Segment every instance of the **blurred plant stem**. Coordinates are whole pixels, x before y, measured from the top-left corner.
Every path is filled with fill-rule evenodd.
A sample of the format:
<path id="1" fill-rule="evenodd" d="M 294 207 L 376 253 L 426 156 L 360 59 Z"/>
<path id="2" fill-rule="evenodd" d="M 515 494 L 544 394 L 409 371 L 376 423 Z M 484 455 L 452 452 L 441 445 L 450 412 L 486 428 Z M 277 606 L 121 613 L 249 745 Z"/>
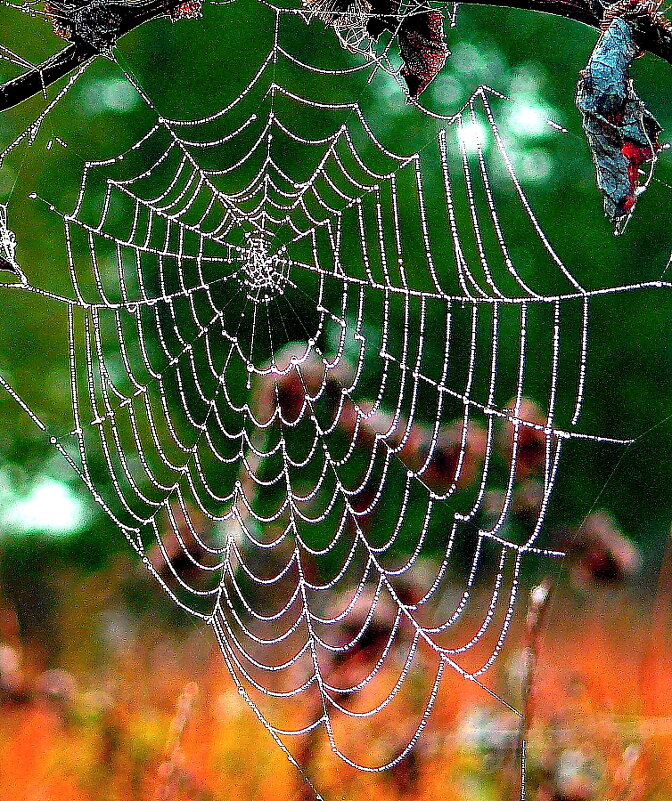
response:
<path id="1" fill-rule="evenodd" d="M 659 713 L 658 704 L 660 700 L 657 684 L 658 674 L 663 666 L 665 650 L 669 640 L 669 632 L 672 615 L 672 526 L 668 533 L 663 557 L 653 598 L 653 605 L 649 633 L 642 656 L 641 665 L 641 685 L 643 689 L 642 697 L 645 707 L 644 713 L 653 717 Z"/>
<path id="2" fill-rule="evenodd" d="M 176 712 L 171 724 L 166 751 L 166 759 L 159 768 L 156 800 L 161 801 L 174 801 L 178 796 L 181 785 L 185 783 L 186 778 L 184 768 L 185 759 L 182 750 L 182 739 L 186 728 L 192 716 L 199 691 L 198 685 L 194 682 L 190 682 L 184 689 L 178 699 Z"/>
<path id="3" fill-rule="evenodd" d="M 540 584 L 534 587 L 530 593 L 528 610 L 525 625 L 524 668 L 522 686 L 522 711 L 518 733 L 517 746 L 514 752 L 517 758 L 520 769 L 520 791 L 514 795 L 524 801 L 526 794 L 526 752 L 528 737 L 533 715 L 533 697 L 534 684 L 539 653 L 539 640 L 551 594 L 551 583 L 549 578 L 544 578 Z"/>

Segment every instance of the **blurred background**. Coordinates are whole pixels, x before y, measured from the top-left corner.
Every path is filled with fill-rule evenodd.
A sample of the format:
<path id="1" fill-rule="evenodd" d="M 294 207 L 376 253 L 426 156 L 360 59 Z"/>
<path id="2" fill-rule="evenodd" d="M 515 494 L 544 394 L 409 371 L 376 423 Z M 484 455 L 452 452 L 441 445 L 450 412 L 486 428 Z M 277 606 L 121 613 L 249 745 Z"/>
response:
<path id="1" fill-rule="evenodd" d="M 0 799 L 309 799 L 311 791 L 261 727 L 230 681 L 213 638 L 167 600 L 59 454 L 8 393 L 0 394 Z M 537 648 L 528 760 L 528 795 L 540 799 L 662 799 L 672 797 L 672 653 L 669 636 L 672 596 L 672 557 L 665 557 L 672 514 L 670 290 L 640 290 L 596 300 L 590 307 L 590 345 L 582 432 L 633 439 L 628 447 L 573 441 L 567 444 L 543 542 L 570 552 L 562 563 L 535 563 L 525 576 L 525 591 L 546 576 L 553 590 L 538 631 L 520 615 L 493 673 L 493 683 L 507 697 L 520 701 L 527 678 L 524 648 Z M 669 278 L 672 163 L 666 150 L 625 234 L 616 238 L 603 214 L 593 166 L 574 101 L 576 81 L 596 41 L 596 31 L 570 21 L 537 13 L 463 5 L 446 35 L 452 56 L 422 99 L 442 114 L 457 112 L 479 85 L 487 84 L 511 98 L 499 120 L 515 169 L 547 236 L 574 275 L 591 289 Z M 67 285 L 67 263 L 59 223 L 33 192 L 65 212 L 74 205 L 84 160 L 110 158 L 140 139 L 155 118 L 117 65 L 102 57 L 92 64 L 45 121 L 36 137 L 10 153 L 0 172 L 0 201 L 9 203 L 9 223 L 19 242 L 17 256 L 32 285 L 57 291 Z M 448 677 L 421 743 L 401 765 L 381 777 L 360 774 L 331 758 L 326 742 L 317 739 L 300 745 L 305 770 L 326 798 L 423 798 L 506 799 L 519 797 L 516 719 L 464 681 Z M 155 20 L 124 37 L 118 57 L 166 114 L 188 118 L 213 112 L 245 87 L 268 52 L 271 33 L 267 8 L 250 2 L 221 8 L 206 3 L 202 21 Z M 65 310 L 37 295 L 0 287 L 0 372 L 48 425 L 72 419 Z M 363 102 L 371 125 L 387 144 L 414 150 L 425 135 L 393 79 L 380 73 L 367 89 Z M 64 45 L 46 20 L 3 4 L 0 8 L 0 43 L 36 64 Z M 672 128 L 670 66 L 648 55 L 633 65 L 639 93 L 663 127 L 662 142 Z M 529 243 L 528 222 L 509 203 L 502 183 L 500 207 L 518 260 L 544 285 L 546 263 Z M 300 45 L 307 60 L 345 67 L 358 63 L 319 22 L 312 23 Z M 36 119 L 46 102 L 41 95 L 0 116 L 0 152 Z M 538 488 L 534 465 L 511 525 L 523 525 Z M 487 127 L 475 123 L 466 146 L 495 147 Z M 325 102 L 343 101 L 348 88 L 324 79 Z M 529 390 L 530 413 L 546 414 L 544 394 Z M 571 407 L 576 385 L 561 385 L 559 406 Z M 0 59 L 2 81 L 22 70 Z M 568 129 L 561 134 L 547 119 Z"/>

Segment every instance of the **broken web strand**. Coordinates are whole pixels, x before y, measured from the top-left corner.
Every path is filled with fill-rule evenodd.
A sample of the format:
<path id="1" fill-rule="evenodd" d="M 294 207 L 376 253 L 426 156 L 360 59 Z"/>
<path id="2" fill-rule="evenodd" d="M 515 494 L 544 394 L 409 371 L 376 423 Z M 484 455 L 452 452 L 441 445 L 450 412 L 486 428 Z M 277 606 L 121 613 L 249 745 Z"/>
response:
<path id="1" fill-rule="evenodd" d="M 40 74 L 40 80 L 42 84 L 42 92 L 44 99 L 48 101 L 47 88 L 44 84 L 41 70 L 34 64 L 4 45 L 0 44 L 0 61 L 4 60 L 14 65 L 29 70 L 37 69 Z M 42 17 L 51 22 L 56 15 L 51 12 L 47 12 L 36 7 L 42 0 L 38 0 L 17 4 L 4 0 L 0 0 L 0 6 L 15 10 L 32 17 Z M 41 121 L 33 123 L 31 136 L 33 139 Z M 0 169 L 2 166 L 2 162 L 7 151 L 3 151 L 0 155 Z M 63 93 L 67 93 L 73 82 L 69 80 Z M 84 70 L 79 70 L 74 75 L 79 75 Z M 89 59 L 86 63 L 87 67 L 92 59 Z M 51 103 L 49 110 L 53 107 Z"/>
<path id="2" fill-rule="evenodd" d="M 67 79 L 65 84 L 37 117 L 34 122 L 21 132 L 0 154 L 0 172 L 7 157 L 23 143 L 25 148 L 21 161 L 4 204 L 0 204 L 2 211 L 2 216 L 0 220 L 0 237 L 4 239 L 9 237 L 14 238 L 14 232 L 8 228 L 7 207 L 17 185 L 27 157 L 29 147 L 34 143 L 43 123 L 53 109 L 69 91 L 90 64 L 91 60 L 87 60 Z M 12 269 L 18 276 L 22 285 L 27 285 L 28 281 L 19 263 L 14 259 L 10 259 Z M 0 58 L 6 58 L 11 61 L 12 50 L 0 45 Z M 12 63 L 32 69 L 34 65 L 17 56 Z M 47 99 L 46 87 L 42 86 L 45 99 Z M 6 5 L 12 4 L 2 3 Z"/>
<path id="3" fill-rule="evenodd" d="M 246 157 L 221 169 L 229 176 L 241 171 L 243 186 L 235 193 L 222 191 L 191 151 L 220 145 L 224 139 L 189 142 L 176 132 L 186 127 L 197 129 L 226 115 L 223 112 L 192 122 L 166 120 L 157 111 L 158 124 L 130 150 L 140 150 L 156 133 L 170 129 L 172 145 L 132 179 L 110 180 L 96 225 L 84 221 L 83 210 L 89 192 L 88 172 L 103 172 L 123 158 L 86 164 L 75 211 L 63 217 L 66 229 L 86 230 L 93 280 L 102 302 L 86 301 L 90 288 L 79 281 L 77 254 L 70 244 L 67 247 L 76 302 L 52 295 L 55 301 L 68 303 L 74 430 L 58 439 L 73 440 L 79 453 L 77 461 L 58 440 L 53 441 L 70 460 L 96 498 L 122 529 L 174 601 L 213 626 L 238 687 L 276 740 L 324 725 L 333 750 L 348 763 L 373 772 L 397 763 L 417 741 L 424 728 L 447 665 L 465 678 L 478 683 L 498 654 L 513 614 L 521 558 L 528 552 L 552 555 L 534 546 L 554 483 L 563 440 L 580 436 L 554 428 L 551 414 L 545 426 L 520 419 L 529 333 L 527 333 L 527 312 L 534 304 L 549 304 L 554 309 L 549 409 L 555 408 L 560 343 L 559 310 L 563 301 L 578 298 L 587 307 L 590 294 L 630 290 L 629 286 L 589 293 L 576 286 L 568 294 L 545 298 L 518 281 L 520 296 L 511 297 L 501 290 L 491 272 L 482 287 L 461 244 L 462 233 L 454 216 L 451 218 L 450 199 L 456 183 L 448 178 L 445 216 L 455 245 L 456 265 L 460 275 L 461 294 L 449 294 L 441 286 L 440 272 L 432 262 L 433 243 L 423 199 L 423 173 L 419 154 L 400 157 L 380 146 L 356 103 L 347 106 L 312 101 L 275 85 L 275 77 L 269 107 L 275 109 Z M 293 271 L 298 266 L 317 275 L 322 283 L 337 278 L 343 284 L 345 300 L 349 291 L 361 292 L 355 320 L 349 321 L 341 309 L 320 308 L 321 326 L 329 319 L 343 331 L 331 359 L 317 349 L 314 332 L 306 331 L 308 345 L 284 375 L 294 372 L 302 382 L 306 415 L 311 415 L 314 443 L 310 459 L 316 462 L 323 451 L 323 475 L 333 475 L 333 506 L 340 499 L 343 510 L 335 530 L 354 529 L 353 546 L 343 569 L 331 582 L 309 580 L 302 565 L 302 554 L 317 550 L 301 537 L 304 499 L 290 480 L 295 466 L 283 436 L 283 468 L 272 483 L 284 486 L 287 502 L 276 515 L 262 515 L 254 506 L 254 488 L 249 497 L 240 487 L 260 488 L 265 480 L 253 467 L 270 458 L 265 437 L 249 437 L 245 428 L 235 435 L 218 419 L 218 398 L 225 397 L 225 403 L 263 432 L 272 426 L 263 426 L 246 400 L 243 404 L 230 397 L 226 383 L 226 364 L 238 357 L 251 367 L 252 375 L 283 374 L 272 356 L 292 338 L 287 331 L 282 343 L 273 343 L 271 304 L 259 305 L 260 285 L 241 282 L 229 303 L 245 295 L 254 306 L 252 328 L 261 331 L 258 318 L 266 317 L 272 367 L 261 367 L 254 359 L 254 336 L 242 341 L 242 314 L 236 329 L 216 331 L 224 316 L 214 297 L 215 282 L 240 281 L 249 264 L 247 247 L 226 241 L 239 230 L 264 236 L 283 224 L 291 231 L 276 252 L 289 254 L 291 247 L 308 239 L 314 256 L 313 263 L 290 259 Z M 483 499 L 493 450 L 494 420 L 513 424 L 513 455 L 509 464 L 505 509 L 510 508 L 520 430 L 533 426 L 545 434 L 544 504 L 532 537 L 522 545 L 510 542 L 503 535 L 505 511 L 491 528 L 480 530 L 466 589 L 456 608 L 444 619 L 430 626 L 416 616 L 440 591 L 451 559 L 451 548 L 465 526 L 475 527 L 478 503 L 456 515 L 445 554 L 433 582 L 419 603 L 404 603 L 395 588 L 395 578 L 410 571 L 422 553 L 428 526 L 436 507 L 454 493 L 452 485 L 439 493 L 431 488 L 424 476 L 436 452 L 444 399 L 453 397 L 464 407 L 460 460 L 453 483 L 456 484 L 466 459 L 466 430 L 472 413 L 479 411 L 488 419 L 486 454 L 477 497 Z M 414 633 L 396 688 L 401 688 L 411 669 L 421 641 L 440 657 L 427 705 L 407 745 L 383 766 L 359 765 L 338 747 L 331 721 L 335 712 L 359 717 L 334 698 L 347 689 L 330 684 L 323 675 L 317 654 L 335 647 L 318 634 L 318 626 L 335 626 L 361 598 L 372 573 L 377 577 L 377 589 L 362 631 L 372 622 L 376 606 L 384 595 L 397 609 L 397 619 L 410 625 Z M 407 469 L 403 508 L 407 508 L 412 486 L 427 492 L 426 523 L 408 562 L 392 569 L 382 562 L 387 552 L 394 551 L 396 531 L 385 545 L 372 545 L 350 499 L 357 495 L 342 476 L 343 460 L 331 455 L 329 433 L 317 423 L 325 383 L 315 391 L 306 375 L 313 353 L 322 358 L 326 373 L 345 360 L 345 333 L 353 329 L 360 346 L 355 379 L 343 387 L 339 418 L 346 402 L 356 409 L 358 431 L 384 406 L 382 384 L 390 380 L 392 363 L 405 377 L 391 424 L 375 441 L 386 454 L 381 478 L 370 507 L 377 508 L 385 497 L 385 476 L 399 463 L 417 415 L 416 400 L 421 387 L 430 386 L 437 396 L 431 441 L 423 466 Z M 296 593 L 273 615 L 276 621 L 290 620 L 281 635 L 263 636 L 252 629 L 262 617 L 238 584 L 241 573 L 261 584 L 269 580 L 256 575 L 246 563 L 250 547 L 272 552 L 274 547 L 256 540 L 250 523 L 259 527 L 279 522 L 290 511 L 278 542 L 295 539 L 283 576 L 295 570 Z M 426 334 L 427 308 L 435 300 L 449 309 L 465 303 L 472 308 L 468 374 L 464 389 L 452 389 L 444 373 L 438 380 L 423 367 L 422 347 L 414 357 L 410 343 L 415 333 L 421 344 Z M 148 375 L 141 380 L 127 351 L 127 340 L 122 316 L 202 294 L 212 307 L 212 319 L 201 321 L 197 311 L 198 336 L 181 331 L 177 318 L 171 323 L 180 346 L 177 353 L 161 338 L 161 322 L 156 318 L 161 348 L 169 364 L 161 370 L 146 352 L 141 354 Z M 498 370 L 499 324 L 494 321 L 487 398 L 480 402 L 474 394 L 474 377 L 479 360 L 479 316 L 491 308 L 496 322 L 501 308 L 512 306 L 520 310 L 520 354 L 514 409 L 501 409 L 493 402 Z M 299 698 L 314 685 L 318 687 L 323 713 L 297 730 L 272 725 L 244 687 L 244 682 L 270 698 L 280 691 L 255 677 L 254 669 L 274 674 L 295 666 L 307 655 L 312 667 L 308 678 L 282 697 Z M 477 634 L 452 648 L 438 643 L 436 635 L 448 631 L 459 621 L 471 599 L 482 552 L 487 542 L 500 546 L 500 563 L 494 590 Z M 405 309 L 403 345 L 399 354 L 377 346 L 364 333 L 364 288 L 401 298 Z M 415 289 L 412 274 L 405 275 L 405 237 L 399 183 L 409 174 L 415 176 L 417 219 L 428 255 L 433 290 Z M 201 542 L 214 561 L 197 561 L 182 538 L 169 501 L 176 498 L 189 521 L 189 535 L 197 534 L 188 505 L 196 502 L 208 517 L 226 524 L 236 522 L 236 535 L 229 531 L 222 547 Z M 241 475 L 231 495 L 219 495 L 213 490 L 199 456 L 199 446 L 216 449 L 207 425 L 212 421 L 239 450 L 227 457 L 239 464 Z M 293 133 L 273 104 L 277 95 L 311 109 L 348 112 L 347 121 L 326 139 L 312 139 Z M 272 135 L 279 129 L 299 146 L 323 149 L 325 156 L 308 181 L 288 178 L 289 191 L 274 183 L 282 168 L 273 161 Z M 88 396 L 88 404 L 97 411 L 94 419 L 116 494 L 114 506 L 122 506 L 135 521 L 131 526 L 115 510 L 99 490 L 88 466 L 87 423 L 77 398 Z M 165 385 L 171 371 L 184 362 L 206 407 L 200 415 L 183 388 L 179 399 L 197 433 L 189 446 L 171 424 L 171 402 Z M 225 571 L 225 580 L 211 590 L 201 591 L 185 582 L 173 566 L 158 522 L 158 511 L 166 510 L 170 527 L 194 567 L 209 572 Z M 341 246 L 348 237 L 346 209 L 359 208 L 373 196 L 376 215 L 375 227 L 358 212 L 359 230 L 374 232 L 364 237 L 363 261 L 366 263 L 366 280 L 351 274 Z M 136 402 L 150 421 L 163 415 L 170 429 L 171 446 L 184 454 L 182 465 L 164 451 L 158 423 L 149 423 L 153 445 L 175 482 L 161 480 L 152 467 L 146 443 L 134 425 Z M 329 615 L 310 596 L 333 592 L 355 559 L 358 546 L 364 553 L 366 567 L 346 610 Z M 132 394 L 120 389 L 106 366 L 103 317 L 112 312 L 118 332 L 118 346 L 134 388 Z M 366 372 L 363 353 L 368 347 L 385 361 L 381 390 L 372 410 L 363 408 L 358 396 L 359 377 Z M 143 273 L 143 262 L 155 257 L 161 264 L 159 274 L 164 282 L 158 295 L 142 287 L 137 298 L 125 284 L 128 269 L 122 255 L 133 251 L 139 281 Z M 216 333 L 229 343 L 224 368 L 217 366 L 209 352 L 207 362 L 215 384 L 214 392 L 203 387 L 193 360 L 193 349 L 202 341 L 207 352 Z M 478 669 L 465 670 L 455 658 L 478 644 L 495 623 L 495 609 L 505 605 L 504 621 L 491 654 Z M 108 298 L 96 251 L 101 239 L 115 246 L 122 302 Z M 488 193 L 485 214 L 473 194 L 468 195 L 473 229 L 478 237 L 489 217 L 507 266 L 506 240 L 499 224 L 494 199 Z M 125 238 L 106 230 L 114 192 L 122 194 L 135 205 L 132 231 Z M 366 166 L 347 125 L 361 124 L 372 143 L 390 159 L 387 173 Z M 145 481 L 164 497 L 154 501 L 144 491 L 125 452 L 122 418 L 127 414 L 134 430 L 134 450 L 139 454 Z M 378 240 L 381 254 L 388 254 L 391 240 L 399 264 L 399 283 L 387 270 L 384 280 L 376 279 L 370 266 L 374 261 L 368 242 Z M 183 153 L 164 190 L 147 197 L 142 181 L 153 173 L 159 173 L 173 151 Z M 153 567 L 141 529 L 149 527 L 172 574 L 172 584 Z M 280 294 L 274 309 L 283 327 L 287 318 L 303 322 L 282 291 L 283 284 L 273 279 L 270 288 Z M 294 656 L 279 665 L 273 655 L 306 624 L 305 640 Z M 380 661 L 368 676 L 346 690 L 369 684 L 380 674 L 402 624 L 394 624 Z M 318 235 L 325 228 L 328 232 L 337 270 L 320 267 Z M 76 314 L 84 313 L 86 381 L 80 381 Z M 217 599 L 211 612 L 205 613 L 185 600 L 171 585 L 178 583 L 184 592 Z M 195 224 L 185 220 L 200 191 L 211 193 L 206 213 Z M 242 171 L 255 149 L 266 148 L 266 163 L 251 180 Z M 164 246 L 154 245 L 139 220 L 145 212 L 156 229 L 166 225 Z M 205 279 L 204 268 L 208 265 L 228 265 L 231 272 L 224 277 Z M 147 331 L 148 322 L 137 316 L 137 341 L 142 346 L 153 339 Z M 280 53 L 277 41 L 249 90 L 271 64 L 274 70 Z M 201 496 L 204 494 L 224 505 L 229 498 L 230 511 L 215 515 Z M 182 287 L 169 291 L 165 282 L 174 259 Z M 514 563 L 510 589 L 504 590 L 504 566 L 510 555 Z M 364 177 L 349 171 L 339 147 L 350 153 Z M 420 303 L 419 332 L 411 331 L 411 304 Z M 213 228 L 205 223 L 212 208 L 222 206 L 221 220 Z M 226 141 L 236 141 L 254 121 L 250 116 Z M 475 172 L 485 181 L 487 156 L 479 154 Z M 468 104 L 471 115 L 488 93 L 482 88 Z M 186 270 L 195 263 L 199 272 L 199 282 L 189 286 Z M 206 242 L 223 248 L 224 256 L 205 256 Z M 327 216 L 324 223 L 311 212 L 309 201 L 315 201 Z M 447 146 L 443 130 L 434 158 L 440 162 Z M 292 621 L 294 599 L 302 596 L 302 614 Z M 369 713 L 382 712 L 393 700 L 392 693 Z M 188 232 L 198 237 L 198 248 L 186 246 Z M 236 607 L 241 602 L 252 620 L 245 622 Z M 484 245 L 478 245 L 482 265 L 489 265 Z M 369 481 L 375 470 L 375 451 L 366 472 Z M 381 184 L 390 189 L 391 201 L 383 202 Z M 328 164 L 348 186 L 335 183 Z M 450 335 L 446 337 L 445 364 L 449 363 Z M 227 107 L 226 113 L 243 101 L 246 92 Z M 249 209 L 249 201 L 262 193 L 258 206 Z M 179 230 L 178 245 L 171 244 L 171 232 Z M 142 514 L 138 512 L 139 504 L 154 507 Z M 385 305 L 386 332 L 389 326 L 389 305 Z M 328 519 L 323 509 L 314 524 Z M 311 491 L 317 496 L 325 478 Z M 114 478 L 121 471 L 127 486 Z M 616 441 L 599 437 L 582 436 L 604 442 Z M 532 213 L 521 198 L 524 213 Z M 253 649 L 242 638 L 257 643 Z M 406 428 L 400 440 L 396 430 Z M 577 410 L 583 393 L 578 390 Z M 156 405 L 149 400 L 154 389 Z"/>

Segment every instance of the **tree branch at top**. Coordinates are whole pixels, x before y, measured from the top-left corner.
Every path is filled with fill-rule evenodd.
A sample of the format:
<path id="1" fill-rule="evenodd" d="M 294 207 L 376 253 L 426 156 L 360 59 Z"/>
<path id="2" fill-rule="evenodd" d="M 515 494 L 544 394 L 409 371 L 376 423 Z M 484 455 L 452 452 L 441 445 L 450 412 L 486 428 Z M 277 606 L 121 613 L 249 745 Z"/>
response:
<path id="1" fill-rule="evenodd" d="M 76 29 L 70 43 L 63 49 L 35 68 L 0 85 L 0 112 L 13 107 L 35 95 L 65 76 L 82 64 L 104 53 L 106 48 L 97 42 L 81 37 Z M 103 12 L 115 20 L 116 26 L 111 37 L 111 45 L 126 34 L 144 23 L 162 16 L 172 15 L 186 0 L 93 0 L 82 8 L 87 12 L 90 21 L 92 8 L 97 13 Z M 604 8 L 598 0 L 463 0 L 470 4 L 515 8 L 561 16 L 599 29 L 604 19 Z M 666 19 L 657 13 L 640 15 L 632 24 L 636 43 L 642 51 L 648 51 L 672 64 L 672 29 Z"/>

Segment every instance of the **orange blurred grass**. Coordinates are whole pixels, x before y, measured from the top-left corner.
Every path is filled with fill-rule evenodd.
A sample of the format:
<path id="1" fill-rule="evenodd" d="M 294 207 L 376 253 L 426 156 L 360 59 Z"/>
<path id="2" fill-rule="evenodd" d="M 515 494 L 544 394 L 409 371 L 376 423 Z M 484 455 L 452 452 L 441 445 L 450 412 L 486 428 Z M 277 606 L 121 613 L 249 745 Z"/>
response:
<path id="1" fill-rule="evenodd" d="M 119 592 L 109 574 L 86 578 L 64 575 L 62 607 L 58 617 L 64 647 L 58 663 L 76 681 L 71 695 L 58 689 L 58 674 L 45 683 L 39 652 L 31 653 L 31 644 L 15 636 L 12 646 L 21 652 L 26 690 L 24 699 L 0 702 L 0 801 L 280 801 L 312 798 L 311 791 L 253 714 L 229 677 L 219 652 L 206 634 L 186 626 L 162 625 L 151 617 L 137 619 L 118 606 Z M 528 797 L 544 801 L 660 801 L 672 797 L 672 649 L 666 633 L 670 609 L 657 607 L 653 631 L 647 621 L 651 614 L 621 589 L 611 587 L 582 602 L 568 591 L 557 594 L 547 617 L 534 678 L 534 715 L 530 722 Z M 517 798 L 518 776 L 509 757 L 515 747 L 517 720 L 475 685 L 448 671 L 434 713 L 413 755 L 388 774 L 364 774 L 332 757 L 325 736 L 315 737 L 303 753 L 304 769 L 326 799 L 357 801 L 448 798 L 461 801 Z M 345 750 L 363 748 L 372 759 L 397 747 L 396 737 L 406 734 L 403 719 L 416 712 L 410 696 L 395 708 L 396 719 L 384 720 L 368 731 L 354 730 L 345 719 L 335 720 L 335 731 Z M 490 676 L 491 685 L 508 697 L 520 692 L 521 631 L 512 631 L 508 646 Z M 103 638 L 93 621 L 106 603 L 107 629 Z M 301 753 L 306 739 L 291 744 L 295 753 Z"/>

